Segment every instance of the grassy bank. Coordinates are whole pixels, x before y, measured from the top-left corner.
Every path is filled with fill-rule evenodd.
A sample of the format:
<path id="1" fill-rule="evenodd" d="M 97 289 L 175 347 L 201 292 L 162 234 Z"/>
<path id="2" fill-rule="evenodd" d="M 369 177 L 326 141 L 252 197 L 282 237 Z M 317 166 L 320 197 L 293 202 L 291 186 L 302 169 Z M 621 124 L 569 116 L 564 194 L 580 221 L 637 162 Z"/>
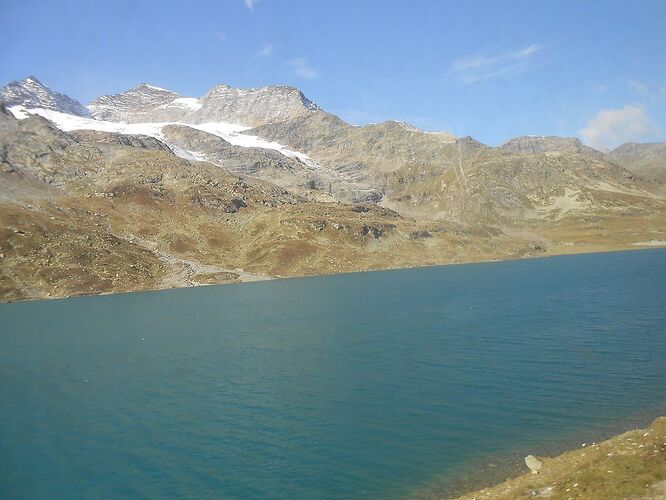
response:
<path id="1" fill-rule="evenodd" d="M 642 499 L 647 500 L 666 499 L 666 417 L 660 417 L 653 422 L 649 428 L 629 431 L 597 444 L 588 444 L 575 450 L 566 452 L 554 458 L 538 457 L 543 464 L 538 474 L 527 473 L 494 486 L 463 495 L 458 500 L 500 499 L 505 500 L 529 498 L 570 499 Z"/>

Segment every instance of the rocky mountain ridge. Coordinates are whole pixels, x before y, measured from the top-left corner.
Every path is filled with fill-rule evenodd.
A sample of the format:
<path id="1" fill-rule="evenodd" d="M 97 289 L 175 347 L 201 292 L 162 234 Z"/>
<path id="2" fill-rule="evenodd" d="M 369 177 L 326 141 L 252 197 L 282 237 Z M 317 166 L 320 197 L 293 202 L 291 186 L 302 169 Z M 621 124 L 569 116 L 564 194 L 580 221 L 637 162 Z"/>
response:
<path id="1" fill-rule="evenodd" d="M 351 127 L 332 115 L 321 111 L 289 121 L 266 125 L 243 132 L 281 143 L 304 152 L 323 166 L 381 190 L 381 204 L 406 215 L 422 219 L 451 220 L 473 224 L 534 224 L 546 219 L 553 219 L 641 206 L 650 212 L 655 197 L 660 199 L 660 185 L 630 171 L 574 138 L 538 137 L 515 138 L 498 148 L 489 147 L 469 138 L 453 139 L 424 133 L 390 122 L 362 127 Z"/>
<path id="2" fill-rule="evenodd" d="M 547 136 L 522 136 L 511 139 L 500 146 L 503 150 L 516 153 L 537 154 L 560 152 L 565 152 L 595 154 L 601 154 L 592 148 L 583 145 L 581 141 L 577 138 L 569 137 Z"/>
<path id="3" fill-rule="evenodd" d="M 39 108 L 48 109 L 83 117 L 91 116 L 89 110 L 76 100 L 70 97 L 52 90 L 43 84 L 34 76 L 30 76 L 20 81 L 12 81 L 0 89 L 0 101 L 7 107 L 19 105 L 29 108 Z"/>
<path id="4" fill-rule="evenodd" d="M 175 92 L 143 83 L 134 88 L 120 94 L 100 96 L 89 103 L 88 108 L 95 119 L 132 123 L 159 122 L 199 123 L 222 122 L 251 127 L 304 115 L 319 109 L 315 103 L 306 98 L 300 90 L 289 86 L 277 86 L 243 89 L 231 87 L 227 85 L 217 85 L 200 97 L 184 97 Z"/>

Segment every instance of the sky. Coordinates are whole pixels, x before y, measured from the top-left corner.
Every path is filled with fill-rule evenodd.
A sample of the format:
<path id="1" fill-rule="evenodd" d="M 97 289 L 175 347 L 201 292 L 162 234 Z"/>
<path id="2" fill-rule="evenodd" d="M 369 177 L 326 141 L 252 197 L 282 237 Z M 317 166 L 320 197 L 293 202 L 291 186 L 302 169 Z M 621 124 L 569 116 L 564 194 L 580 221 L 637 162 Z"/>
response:
<path id="1" fill-rule="evenodd" d="M 122 92 L 144 81 L 189 96 L 200 96 L 219 82 L 242 88 L 284 83 L 296 86 L 324 109 L 357 126 L 395 118 L 426 130 L 451 132 L 459 136 L 471 136 L 489 145 L 498 145 L 512 137 L 526 135 L 576 136 L 595 148 L 609 149 L 628 141 L 645 142 L 666 140 L 666 0 L 532 0 L 528 1 L 360 0 L 199 0 L 180 1 L 103 0 L 0 0 L 0 55 L 0 84 L 33 75 L 50 87 L 86 103 L 98 95 Z"/>

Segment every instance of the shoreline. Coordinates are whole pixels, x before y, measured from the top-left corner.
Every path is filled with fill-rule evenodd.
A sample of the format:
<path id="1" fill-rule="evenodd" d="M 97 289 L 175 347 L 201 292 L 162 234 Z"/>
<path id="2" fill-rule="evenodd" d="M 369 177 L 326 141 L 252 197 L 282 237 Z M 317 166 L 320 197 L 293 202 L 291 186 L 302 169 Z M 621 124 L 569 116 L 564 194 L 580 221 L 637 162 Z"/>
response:
<path id="1" fill-rule="evenodd" d="M 594 250 L 582 249 L 577 252 L 575 247 L 562 246 L 557 248 L 568 250 L 561 252 L 556 252 L 539 255 L 533 255 L 513 258 L 472 260 L 468 261 L 446 262 L 435 264 L 369 269 L 329 273 L 282 276 L 278 275 L 274 276 L 264 275 L 259 279 L 257 279 L 258 274 L 254 274 L 238 269 L 234 271 L 254 278 L 230 282 L 189 284 L 183 283 L 182 286 L 161 287 L 141 289 L 132 289 L 95 293 L 79 293 L 67 295 L 9 300 L 0 299 L 0 305 L 5 304 L 39 301 L 52 301 L 76 298 L 138 293 L 157 292 L 214 286 L 235 285 L 246 285 L 254 283 L 295 279 L 313 278 L 352 275 L 356 274 L 433 268 L 437 267 L 509 262 L 515 262 L 579 255 L 589 255 L 641 251 L 665 250 L 666 246 L 637 246 L 632 243 L 611 248 L 593 249 Z"/>
<path id="2" fill-rule="evenodd" d="M 519 486 L 543 479 L 544 476 L 532 475 L 523 460 L 530 453 L 545 463 L 552 461 L 563 462 L 565 455 L 585 453 L 585 449 L 589 450 L 620 438 L 626 434 L 642 432 L 657 421 L 661 421 L 662 435 L 666 454 L 666 402 L 646 411 L 629 415 L 571 435 L 549 439 L 541 446 L 522 445 L 496 453 L 484 455 L 457 468 L 453 471 L 434 479 L 412 491 L 407 497 L 415 499 L 462 500 L 505 498 L 523 498 L 523 496 L 498 496 L 497 491 L 503 491 L 510 485 L 516 482 Z M 536 495 L 525 494 L 525 499 Z"/>
<path id="3" fill-rule="evenodd" d="M 542 463 L 541 468 L 537 474 L 529 472 L 513 477 L 493 486 L 473 491 L 457 497 L 446 497 L 451 500 L 508 499 L 537 497 L 558 499 L 591 498 L 627 498 L 651 500 L 666 498 L 666 422 L 666 416 L 656 417 L 649 425 L 621 433 L 599 442 L 586 443 L 556 456 L 537 456 Z"/>

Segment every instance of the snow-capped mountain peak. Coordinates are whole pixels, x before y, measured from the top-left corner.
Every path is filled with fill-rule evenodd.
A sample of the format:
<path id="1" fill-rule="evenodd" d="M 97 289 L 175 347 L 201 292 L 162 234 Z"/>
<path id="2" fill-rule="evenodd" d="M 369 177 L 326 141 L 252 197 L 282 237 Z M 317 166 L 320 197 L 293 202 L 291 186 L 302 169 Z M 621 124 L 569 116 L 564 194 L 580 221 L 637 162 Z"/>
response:
<path id="1" fill-rule="evenodd" d="M 135 122 L 168 121 L 164 119 L 154 120 L 151 115 L 153 111 L 168 104 L 181 96 L 176 92 L 146 83 L 142 83 L 129 90 L 118 94 L 100 96 L 89 103 L 88 108 L 95 119 L 123 122 Z"/>
<path id="2" fill-rule="evenodd" d="M 238 118 L 238 96 L 242 98 L 245 92 L 255 95 L 258 100 L 250 98 L 249 104 L 259 104 L 259 112 L 265 112 L 261 105 L 269 105 L 263 101 L 280 97 L 268 88 L 243 90 L 220 85 L 216 89 L 226 89 L 232 102 L 222 104 L 216 99 L 207 99 L 208 94 L 202 98 L 184 97 L 173 91 L 145 83 L 119 94 L 102 96 L 89 103 L 90 115 L 80 102 L 52 91 L 32 76 L 20 82 L 12 82 L 2 89 L 0 104 L 18 119 L 25 119 L 32 115 L 39 115 L 49 120 L 63 131 L 87 130 L 134 135 L 147 135 L 163 141 L 169 145 L 175 153 L 188 159 L 207 159 L 201 153 L 183 149 L 170 143 L 163 131 L 166 126 L 179 125 L 202 131 L 236 146 L 274 150 L 289 158 L 295 158 L 312 167 L 313 163 L 305 154 L 291 150 L 276 142 L 267 141 L 258 137 L 240 133 L 250 127 L 241 124 L 243 117 Z M 301 99 L 305 99 L 298 89 L 288 88 L 287 92 Z M 213 119 L 205 121 L 205 115 L 199 114 L 202 110 L 213 114 Z M 229 116 L 229 107 L 236 120 L 221 120 L 220 117 Z M 71 104 L 76 103 L 83 111 Z M 294 103 L 289 102 L 287 109 Z"/>
<path id="3" fill-rule="evenodd" d="M 131 123 L 181 122 L 194 124 L 212 122 L 221 122 L 250 127 L 287 120 L 319 110 L 317 105 L 305 97 L 299 89 L 289 86 L 273 86 L 243 89 L 223 84 L 216 85 L 201 97 L 185 97 L 175 92 L 146 83 L 143 83 L 127 91 L 119 94 L 102 96 L 92 101 L 88 107 L 95 119 Z"/>
<path id="4" fill-rule="evenodd" d="M 77 101 L 63 94 L 54 91 L 42 83 L 34 76 L 30 76 L 20 81 L 13 81 L 9 83 L 4 87 L 0 88 L 0 102 L 4 103 L 6 107 L 17 106 L 22 106 L 28 109 L 42 108 L 83 117 L 89 117 L 90 114 L 87 108 Z"/>

